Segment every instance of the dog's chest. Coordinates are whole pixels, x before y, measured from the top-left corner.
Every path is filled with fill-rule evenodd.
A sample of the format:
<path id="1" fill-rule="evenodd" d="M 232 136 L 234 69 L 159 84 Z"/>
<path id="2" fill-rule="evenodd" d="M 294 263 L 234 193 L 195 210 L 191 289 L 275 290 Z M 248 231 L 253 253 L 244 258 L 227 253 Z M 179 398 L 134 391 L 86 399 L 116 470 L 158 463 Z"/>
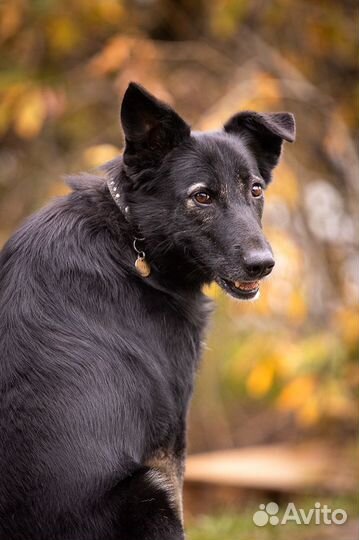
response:
<path id="1" fill-rule="evenodd" d="M 187 400 L 192 390 L 194 375 L 200 358 L 206 325 L 210 311 L 207 299 L 202 294 L 196 297 L 173 300 L 169 298 L 157 297 L 155 301 L 151 301 L 150 306 L 146 305 L 148 318 L 155 347 L 159 348 L 162 354 L 158 361 L 162 362 L 161 369 L 170 382 L 172 389 L 183 401 Z"/>

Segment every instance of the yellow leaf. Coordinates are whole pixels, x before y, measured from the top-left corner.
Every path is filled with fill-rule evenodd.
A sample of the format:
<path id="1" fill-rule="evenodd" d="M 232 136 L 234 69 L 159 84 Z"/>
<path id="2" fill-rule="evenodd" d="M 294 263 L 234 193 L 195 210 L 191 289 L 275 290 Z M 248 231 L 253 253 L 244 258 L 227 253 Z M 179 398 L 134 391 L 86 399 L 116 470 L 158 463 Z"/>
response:
<path id="1" fill-rule="evenodd" d="M 109 144 L 102 144 L 98 145 L 92 146 L 86 149 L 84 153 L 84 159 L 86 166 L 92 168 L 97 167 L 102 164 L 113 159 L 118 156 L 120 152 L 118 148 L 113 145 Z"/>
<path id="2" fill-rule="evenodd" d="M 49 41 L 54 51 L 65 52 L 71 52 L 80 40 L 80 34 L 79 29 L 70 17 L 66 16 L 58 16 L 48 25 L 47 32 Z"/>
<path id="3" fill-rule="evenodd" d="M 24 94 L 20 99 L 15 110 L 14 125 L 14 129 L 19 136 L 25 139 L 30 139 L 35 137 L 40 132 L 46 117 L 46 111 L 44 102 L 41 91 L 37 89 Z"/>
<path id="4" fill-rule="evenodd" d="M 288 384 L 282 391 L 277 400 L 277 405 L 280 409 L 289 410 L 293 410 L 297 409 L 302 406 L 311 395 L 315 387 L 315 383 L 313 378 L 309 376 L 302 376 L 295 379 Z"/>
<path id="5" fill-rule="evenodd" d="M 105 21 L 114 24 L 120 20 L 124 16 L 125 12 L 123 5 L 117 0 L 99 0 L 97 3 L 97 10 L 101 18 Z"/>
<path id="6" fill-rule="evenodd" d="M 355 345 L 359 338 L 359 311 L 356 306 L 351 308 L 344 308 L 337 312 L 335 319 L 335 326 L 339 327 L 341 333 L 344 339 L 345 343 L 351 347 Z"/>
<path id="7" fill-rule="evenodd" d="M 250 373 L 246 381 L 246 387 L 248 392 L 251 396 L 259 398 L 267 394 L 272 386 L 274 378 L 275 370 L 275 366 L 270 362 L 264 362 L 256 365 Z"/>
<path id="8" fill-rule="evenodd" d="M 310 426 L 315 424 L 319 420 L 320 416 L 320 412 L 317 400 L 313 397 L 308 399 L 301 405 L 297 411 L 296 415 L 298 422 L 304 426 Z"/>

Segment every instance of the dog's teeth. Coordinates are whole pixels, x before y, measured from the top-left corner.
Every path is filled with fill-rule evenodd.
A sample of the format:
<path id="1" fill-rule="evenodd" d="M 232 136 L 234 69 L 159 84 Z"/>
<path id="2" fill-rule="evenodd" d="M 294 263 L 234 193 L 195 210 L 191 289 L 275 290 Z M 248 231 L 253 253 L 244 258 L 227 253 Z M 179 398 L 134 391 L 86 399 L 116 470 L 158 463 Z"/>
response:
<path id="1" fill-rule="evenodd" d="M 247 291 L 251 291 L 256 289 L 258 286 L 258 282 L 245 282 L 235 281 L 234 283 L 235 287 L 241 290 Z"/>

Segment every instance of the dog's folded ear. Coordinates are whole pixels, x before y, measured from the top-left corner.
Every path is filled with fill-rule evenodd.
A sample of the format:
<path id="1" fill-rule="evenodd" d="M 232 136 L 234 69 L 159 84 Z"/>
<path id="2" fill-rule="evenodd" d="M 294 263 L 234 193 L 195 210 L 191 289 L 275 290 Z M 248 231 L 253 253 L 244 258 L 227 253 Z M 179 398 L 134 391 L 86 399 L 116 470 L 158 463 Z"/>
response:
<path id="1" fill-rule="evenodd" d="M 294 143 L 296 131 L 294 114 L 288 112 L 268 113 L 260 113 L 252 111 L 245 111 L 235 115 L 228 120 L 224 126 L 225 131 L 239 136 L 252 152 L 257 160 L 260 172 L 266 182 L 270 182 L 272 169 L 277 165 L 280 156 L 283 140 Z"/>
<path id="2" fill-rule="evenodd" d="M 145 166 L 160 160 L 172 149 L 190 135 L 190 128 L 182 118 L 167 104 L 159 100 L 138 84 L 131 82 L 126 90 L 121 107 L 121 121 L 125 136 L 126 145 L 124 155 L 124 165 L 134 165 L 137 160 Z"/>

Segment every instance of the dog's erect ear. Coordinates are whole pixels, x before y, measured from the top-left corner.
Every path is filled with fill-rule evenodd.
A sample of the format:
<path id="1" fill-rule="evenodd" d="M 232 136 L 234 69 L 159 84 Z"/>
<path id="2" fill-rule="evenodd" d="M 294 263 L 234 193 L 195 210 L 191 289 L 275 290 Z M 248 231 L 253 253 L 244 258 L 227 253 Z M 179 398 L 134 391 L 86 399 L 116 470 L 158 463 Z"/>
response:
<path id="1" fill-rule="evenodd" d="M 190 128 L 182 118 L 168 105 L 156 98 L 139 85 L 135 83 L 130 83 L 123 98 L 121 109 L 121 121 L 125 136 L 126 144 L 124 155 L 124 161 L 126 165 L 131 165 L 142 162 L 143 166 L 148 166 L 149 162 L 153 164 L 161 159 L 172 149 L 190 135 Z"/>
<path id="2" fill-rule="evenodd" d="M 294 142 L 296 129 L 294 115 L 286 112 L 270 113 L 259 113 L 251 111 L 245 111 L 235 115 L 228 120 L 224 126 L 226 132 L 239 135 L 252 152 L 257 160 L 260 172 L 263 178 L 266 182 L 270 182 L 272 169 L 277 165 L 280 156 L 283 140 L 290 142 Z"/>

